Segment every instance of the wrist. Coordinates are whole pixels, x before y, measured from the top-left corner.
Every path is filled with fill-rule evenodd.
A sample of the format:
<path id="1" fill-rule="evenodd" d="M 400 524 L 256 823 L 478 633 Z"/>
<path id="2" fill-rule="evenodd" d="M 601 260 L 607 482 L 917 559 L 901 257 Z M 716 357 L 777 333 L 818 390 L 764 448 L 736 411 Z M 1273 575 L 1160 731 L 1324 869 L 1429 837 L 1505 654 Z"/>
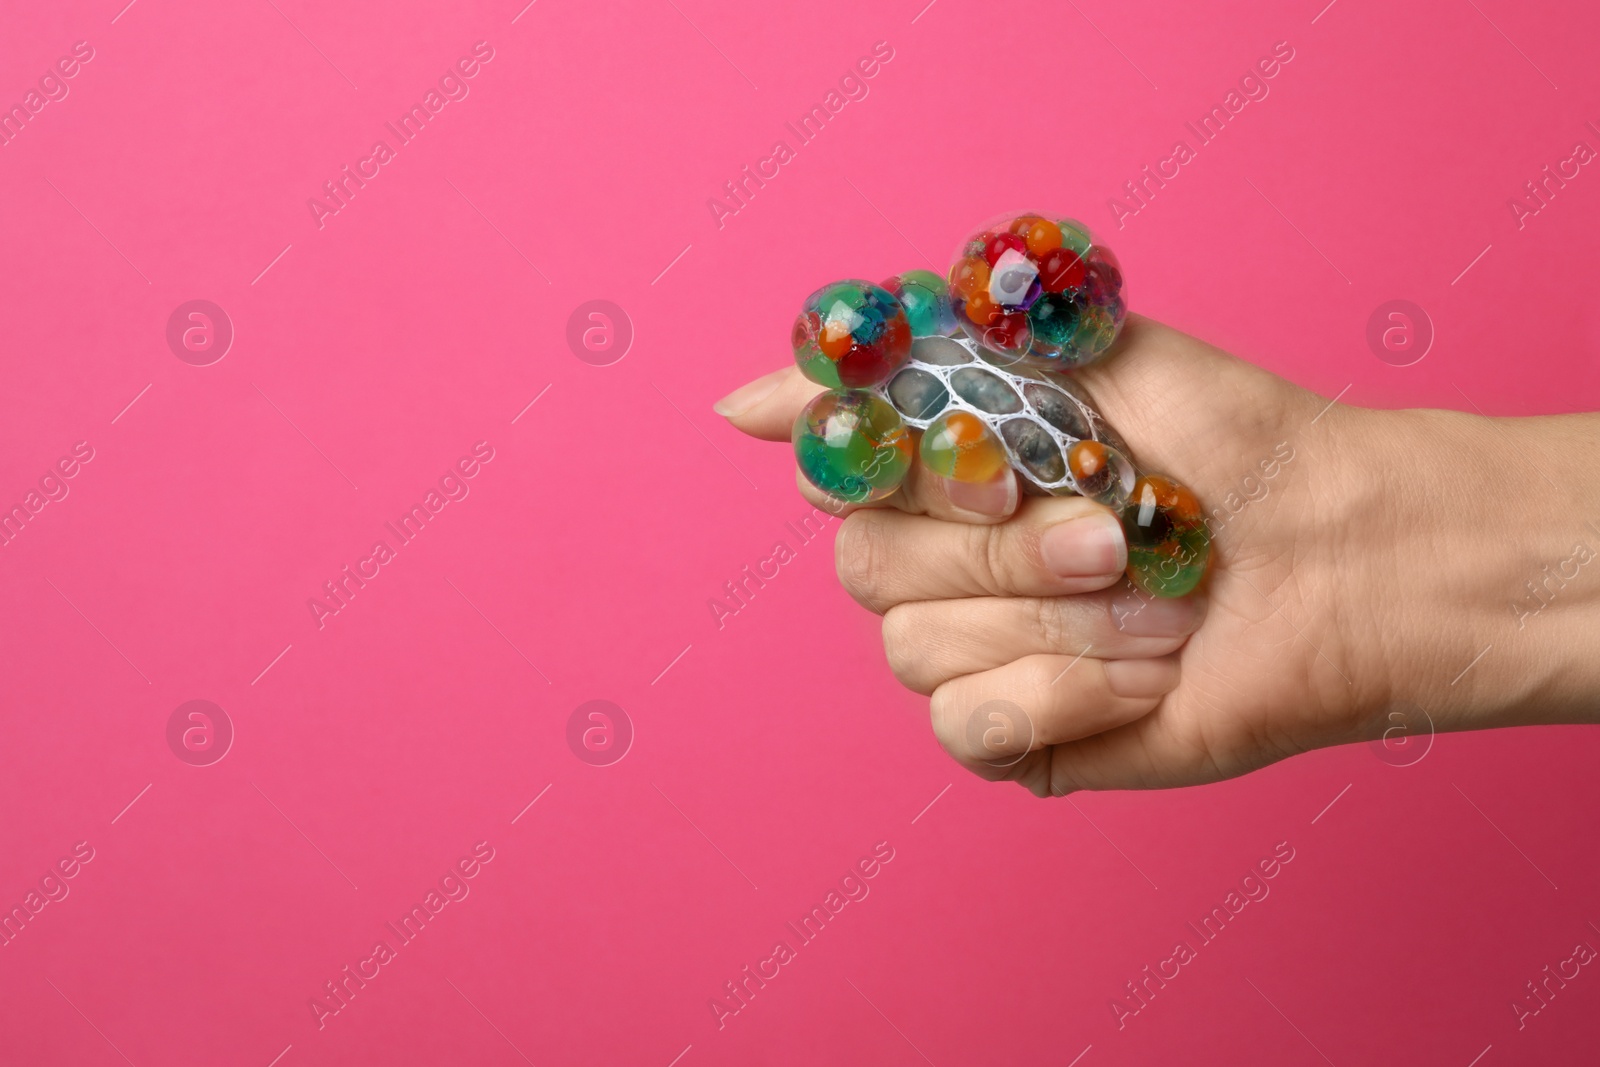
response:
<path id="1" fill-rule="evenodd" d="M 1367 524 L 1381 541 L 1368 543 L 1383 563 L 1363 570 L 1381 584 L 1367 595 L 1391 623 L 1383 640 L 1381 700 L 1370 711 L 1381 721 L 1396 704 L 1413 704 L 1426 711 L 1438 730 L 1597 720 L 1600 704 L 1600 476 L 1588 458 L 1600 451 L 1600 418 L 1589 416 L 1501 419 L 1443 411 L 1351 412 L 1373 428 L 1363 474 L 1384 486 L 1350 521 Z"/>

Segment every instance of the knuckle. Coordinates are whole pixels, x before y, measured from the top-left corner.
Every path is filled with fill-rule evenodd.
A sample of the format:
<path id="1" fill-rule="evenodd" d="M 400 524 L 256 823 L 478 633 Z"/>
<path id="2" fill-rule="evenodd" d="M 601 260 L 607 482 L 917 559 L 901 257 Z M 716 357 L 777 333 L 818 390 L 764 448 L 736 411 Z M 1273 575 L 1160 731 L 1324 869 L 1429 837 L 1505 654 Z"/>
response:
<path id="1" fill-rule="evenodd" d="M 1042 709 L 1049 709 L 1060 705 L 1060 697 L 1052 691 L 1057 688 L 1054 683 L 1062 674 L 1059 664 L 1059 657 L 1055 655 L 1031 655 L 1013 664 L 1013 668 L 1019 668 L 1014 680 L 1018 700 L 1024 703 L 1037 703 Z"/>
<path id="2" fill-rule="evenodd" d="M 993 525 L 974 525 L 965 527 L 965 558 L 973 562 L 974 578 L 984 591 L 992 595 L 999 595 L 1005 589 L 1001 577 L 1006 566 L 1003 536 L 999 533 L 1000 527 Z"/>
<path id="3" fill-rule="evenodd" d="M 1063 752 L 1059 758 L 1056 753 L 1052 752 L 1047 774 L 1048 788 L 1048 795 L 1052 797 L 1064 797 L 1072 793 L 1087 788 Z"/>
<path id="4" fill-rule="evenodd" d="M 1022 588 L 1038 584 L 1047 571 L 1044 565 L 1040 546 L 1043 530 L 1037 522 L 1009 523 L 1001 530 L 1005 544 L 1003 556 L 1006 568 L 1006 578 L 1013 588 Z"/>
<path id="5" fill-rule="evenodd" d="M 856 512 L 847 517 L 841 525 L 835 543 L 836 569 L 840 583 L 854 599 L 870 610 L 879 611 L 875 598 L 882 581 L 881 568 L 887 565 L 889 555 L 885 549 L 886 535 L 878 518 L 866 512 Z"/>
<path id="6" fill-rule="evenodd" d="M 891 670 L 902 685 L 915 691 L 925 691 L 926 672 L 924 668 L 919 635 L 922 629 L 914 604 L 903 604 L 890 608 L 883 616 L 882 635 L 886 658 Z"/>
<path id="7" fill-rule="evenodd" d="M 1059 598 L 1041 597 L 1035 599 L 1035 626 L 1041 642 L 1041 647 L 1051 652 L 1065 652 L 1076 643 L 1067 619 L 1066 605 Z"/>
<path id="8" fill-rule="evenodd" d="M 968 536 L 969 558 L 980 562 L 982 572 L 978 577 L 988 593 L 999 595 L 1027 590 L 1037 584 L 1034 578 L 1036 550 L 1029 540 L 1037 541 L 1037 534 L 1027 524 L 1009 523 L 971 527 Z"/>

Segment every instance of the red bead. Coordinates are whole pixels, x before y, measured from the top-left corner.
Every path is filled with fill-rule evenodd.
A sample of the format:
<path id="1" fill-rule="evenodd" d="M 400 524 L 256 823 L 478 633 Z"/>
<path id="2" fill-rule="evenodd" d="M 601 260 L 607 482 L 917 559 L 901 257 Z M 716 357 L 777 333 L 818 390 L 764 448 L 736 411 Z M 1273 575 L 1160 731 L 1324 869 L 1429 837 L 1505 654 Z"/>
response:
<path id="1" fill-rule="evenodd" d="M 1122 283 L 1120 262 L 1110 248 L 1097 244 L 1089 253 L 1088 258 L 1091 264 L 1099 267 L 1106 272 L 1119 288 Z"/>
<path id="2" fill-rule="evenodd" d="M 904 363 L 909 354 L 911 339 L 909 326 L 902 316 L 887 321 L 879 338 L 870 344 L 855 344 L 837 360 L 837 371 L 842 385 L 847 388 L 867 388 L 885 381 Z"/>
<path id="3" fill-rule="evenodd" d="M 898 316 L 886 321 L 884 333 L 880 341 L 890 359 L 897 364 L 909 355 L 909 351 L 912 340 L 909 322 L 904 316 Z"/>
<path id="4" fill-rule="evenodd" d="M 1015 234 L 1007 233 L 1001 233 L 993 236 L 986 241 L 984 252 L 987 263 L 992 267 L 1004 253 L 1009 249 L 1025 254 L 1027 246 L 1024 238 Z"/>
<path id="5" fill-rule="evenodd" d="M 807 311 L 800 314 L 796 319 L 793 325 L 791 335 L 791 345 L 793 349 L 800 350 L 815 341 L 820 325 L 820 317 L 814 312 Z"/>
<path id="6" fill-rule="evenodd" d="M 1089 255 L 1088 276 L 1089 289 L 1093 302 L 1102 304 L 1108 303 L 1117 296 L 1123 286 L 1123 279 L 1119 264 L 1115 256 L 1107 249 L 1097 245 Z"/>
<path id="7" fill-rule="evenodd" d="M 1031 343 L 1032 332 L 1025 312 L 1014 312 L 997 315 L 983 331 L 982 343 L 996 351 L 1008 354 L 1025 351 Z"/>
<path id="8" fill-rule="evenodd" d="M 1062 247 L 1049 252 L 1040 260 L 1040 282 L 1045 291 L 1058 293 L 1083 286 L 1086 275 L 1086 268 L 1081 258 L 1068 248 Z"/>

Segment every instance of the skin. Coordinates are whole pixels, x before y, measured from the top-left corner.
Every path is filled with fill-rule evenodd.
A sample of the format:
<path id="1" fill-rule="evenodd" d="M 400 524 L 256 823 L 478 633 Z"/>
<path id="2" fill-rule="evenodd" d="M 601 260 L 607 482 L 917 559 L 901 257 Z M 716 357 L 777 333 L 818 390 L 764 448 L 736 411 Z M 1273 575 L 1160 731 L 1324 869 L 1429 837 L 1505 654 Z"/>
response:
<path id="1" fill-rule="evenodd" d="M 886 657 L 901 683 L 929 697 L 933 731 L 952 757 L 983 778 L 1015 781 L 1042 798 L 1080 790 L 1172 787 L 1226 779 L 1315 748 L 1407 733 L 1598 721 L 1600 689 L 1600 508 L 1592 457 L 1600 453 L 1600 417 L 1583 415 L 1504 419 L 1433 410 L 1379 411 L 1338 405 L 1162 324 L 1132 316 L 1112 357 L 1075 375 L 1106 419 L 1126 438 L 1145 470 L 1163 472 L 1192 487 L 1213 522 L 1212 572 L 1196 594 L 1176 601 L 1144 598 L 1122 576 L 1127 550 L 1108 511 L 1085 499 L 1022 497 L 1010 472 L 981 487 L 948 482 L 917 466 L 897 493 L 873 507 L 852 508 L 798 481 L 809 501 L 846 516 L 835 544 L 840 581 L 859 603 L 882 616 Z M 716 405 L 735 427 L 759 439 L 787 442 L 795 415 L 820 388 L 789 367 L 743 387 Z"/>

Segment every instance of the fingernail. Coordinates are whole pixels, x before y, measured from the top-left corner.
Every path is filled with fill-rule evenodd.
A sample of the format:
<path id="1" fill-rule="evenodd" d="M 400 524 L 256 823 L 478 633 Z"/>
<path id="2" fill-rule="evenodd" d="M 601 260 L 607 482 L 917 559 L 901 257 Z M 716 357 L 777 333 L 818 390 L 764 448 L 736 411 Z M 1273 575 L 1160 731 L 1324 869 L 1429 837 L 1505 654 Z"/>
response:
<path id="1" fill-rule="evenodd" d="M 1163 637 L 1181 636 L 1193 632 L 1198 626 L 1204 614 L 1205 602 L 1203 597 L 1157 598 L 1151 597 L 1125 596 L 1114 601 L 1108 606 L 1113 622 L 1121 632 L 1134 636 Z"/>
<path id="2" fill-rule="evenodd" d="M 1181 676 L 1180 669 L 1175 659 L 1168 657 L 1157 659 L 1135 660 L 1115 660 L 1106 662 L 1103 667 L 1108 686 L 1114 694 L 1127 698 L 1146 698 L 1164 695 L 1176 687 Z"/>
<path id="3" fill-rule="evenodd" d="M 1054 573 L 1063 577 L 1096 577 L 1120 574 L 1126 568 L 1126 547 L 1120 521 L 1108 512 L 1095 512 L 1050 527 L 1041 535 L 1040 550 L 1045 565 Z"/>
<path id="4" fill-rule="evenodd" d="M 960 518 L 989 519 L 1009 515 L 1018 505 L 1017 480 L 1008 468 L 989 481 L 973 483 L 939 476 L 948 501 Z"/>
<path id="5" fill-rule="evenodd" d="M 724 417 L 735 417 L 750 410 L 774 391 L 788 372 L 786 367 L 761 377 L 735 390 L 715 403 L 712 410 Z"/>

